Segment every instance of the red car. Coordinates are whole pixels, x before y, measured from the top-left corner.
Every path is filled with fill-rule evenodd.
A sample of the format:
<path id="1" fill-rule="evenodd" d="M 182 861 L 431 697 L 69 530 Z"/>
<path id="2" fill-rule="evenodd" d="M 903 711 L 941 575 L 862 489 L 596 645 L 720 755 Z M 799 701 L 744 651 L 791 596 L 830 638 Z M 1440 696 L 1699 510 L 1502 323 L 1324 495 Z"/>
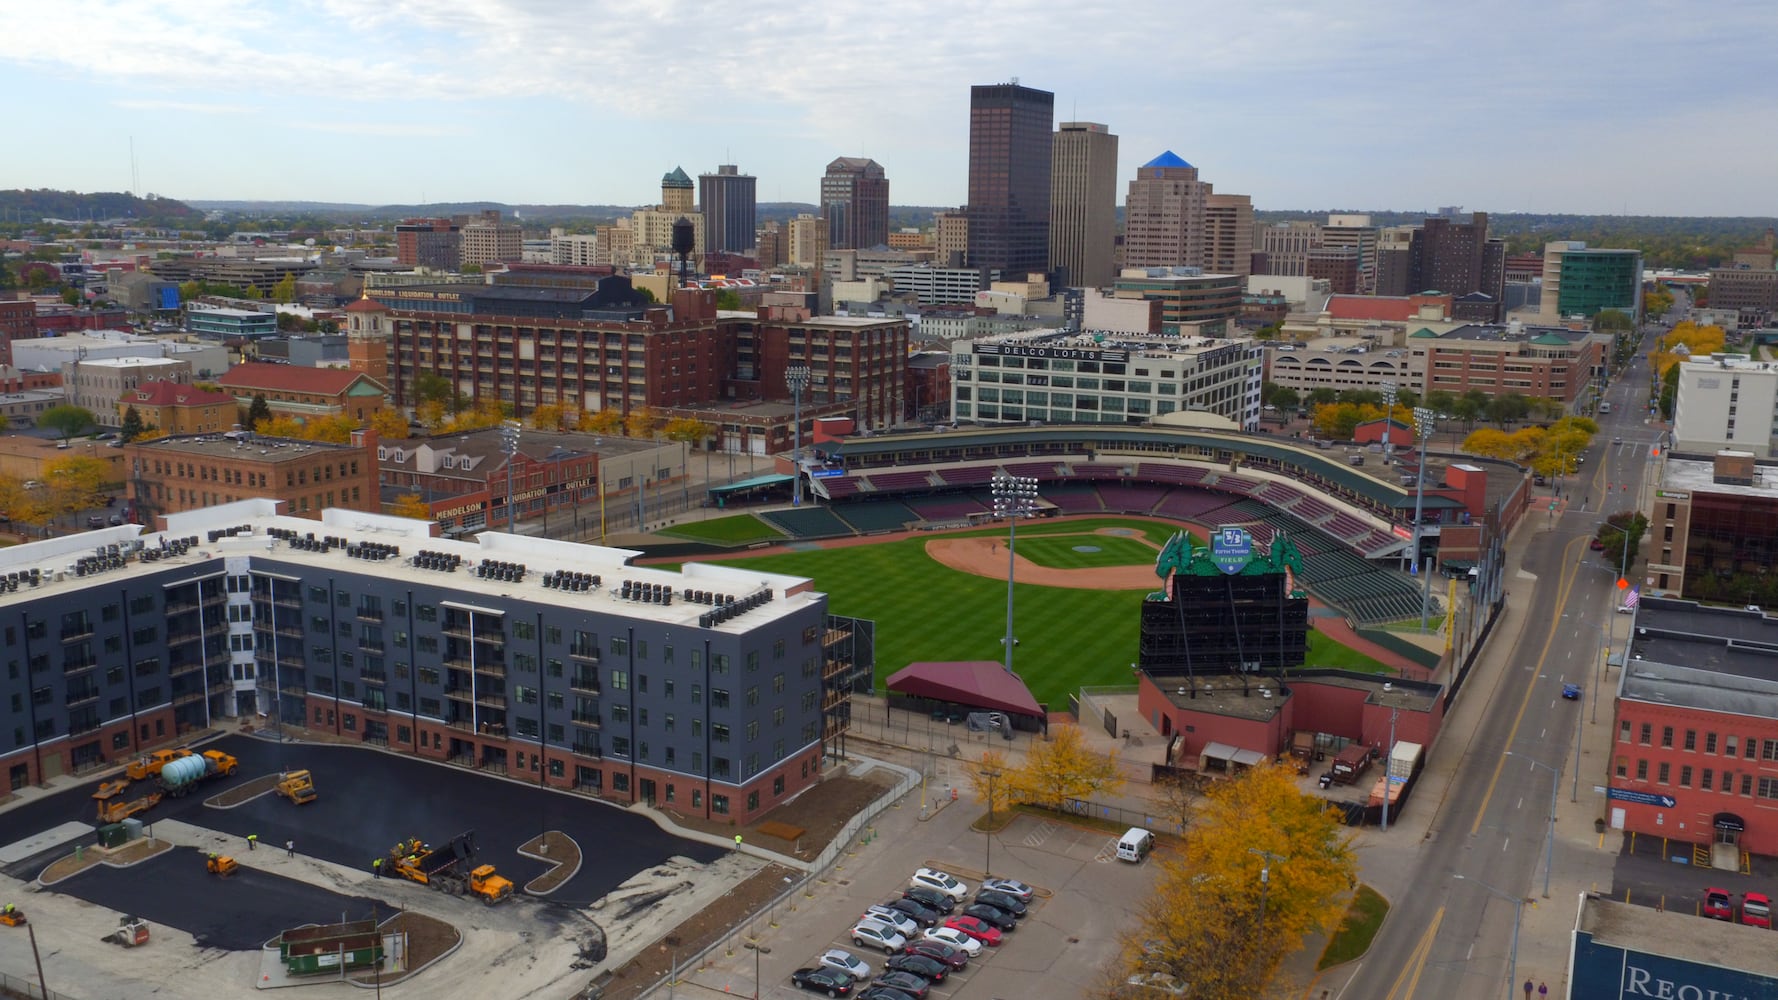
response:
<path id="1" fill-rule="evenodd" d="M 1701 907 L 1703 916 L 1728 921 L 1734 921 L 1734 908 L 1731 895 L 1727 890 L 1713 887 L 1705 890 Z"/>
<path id="2" fill-rule="evenodd" d="M 998 946 L 1003 938 L 1000 929 L 976 917 L 970 916 L 955 916 L 947 919 L 943 926 L 962 932 L 990 947 Z"/>
<path id="3" fill-rule="evenodd" d="M 1771 929 L 1771 906 L 1769 898 L 1765 894 L 1750 892 L 1744 895 L 1741 911 L 1741 922 L 1746 925 Z"/>

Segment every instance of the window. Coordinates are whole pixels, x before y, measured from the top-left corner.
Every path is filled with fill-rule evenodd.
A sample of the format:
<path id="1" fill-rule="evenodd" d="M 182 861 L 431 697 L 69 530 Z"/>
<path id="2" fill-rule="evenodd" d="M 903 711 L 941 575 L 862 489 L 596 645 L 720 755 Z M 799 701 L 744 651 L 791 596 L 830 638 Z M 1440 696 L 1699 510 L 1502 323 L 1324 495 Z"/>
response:
<path id="1" fill-rule="evenodd" d="M 710 702 L 712 708 L 717 709 L 724 709 L 729 707 L 730 698 L 729 693 L 726 689 L 720 689 L 712 688 Z"/>
<path id="2" fill-rule="evenodd" d="M 673 713 L 664 713 L 663 720 L 663 727 L 665 732 L 673 732 L 675 728 L 675 717 Z"/>
<path id="3" fill-rule="evenodd" d="M 515 638 L 525 640 L 531 640 L 535 638 L 535 626 L 533 623 L 524 621 L 515 621 L 512 625 L 512 633 Z"/>
<path id="4" fill-rule="evenodd" d="M 747 808 L 750 813 L 758 810 L 759 806 L 759 794 L 756 790 L 748 793 L 747 802 Z"/>
<path id="5" fill-rule="evenodd" d="M 785 687 L 785 674 L 779 673 L 774 676 L 772 683 L 772 689 L 774 693 L 779 694 L 784 693 Z"/>
<path id="6" fill-rule="evenodd" d="M 774 778 L 772 789 L 774 797 L 780 796 L 784 793 L 785 783 L 785 779 L 781 774 Z"/>
<path id="7" fill-rule="evenodd" d="M 1640 744 L 1646 746 L 1651 744 L 1652 736 L 1652 724 L 1645 722 L 1640 726 Z"/>
<path id="8" fill-rule="evenodd" d="M 663 694 L 665 698 L 670 700 L 674 697 L 675 689 L 675 682 L 671 679 L 667 679 L 663 681 Z"/>
<path id="9" fill-rule="evenodd" d="M 1714 733 L 1707 733 L 1705 739 L 1705 748 L 1704 752 L 1708 754 L 1717 754 L 1718 736 Z"/>
<path id="10" fill-rule="evenodd" d="M 1724 748 L 1724 755 L 1731 758 L 1737 756 L 1738 750 L 1738 738 L 1733 735 L 1726 735 L 1723 742 Z"/>
<path id="11" fill-rule="evenodd" d="M 418 605 L 416 609 L 416 616 L 418 620 L 428 622 L 436 622 L 437 618 L 437 610 L 435 606 L 429 605 Z"/>
<path id="12" fill-rule="evenodd" d="M 1763 776 L 1759 778 L 1758 797 L 1778 800 L 1778 778 Z"/>
<path id="13" fill-rule="evenodd" d="M 727 795 L 716 794 L 712 794 L 711 799 L 711 809 L 714 814 L 727 815 L 729 812 L 729 801 Z"/>
<path id="14" fill-rule="evenodd" d="M 712 672 L 718 674 L 727 674 L 729 667 L 729 658 L 727 654 L 714 654 L 712 658 Z"/>
<path id="15" fill-rule="evenodd" d="M 786 644 L 784 639 L 780 638 L 774 641 L 773 650 L 773 655 L 775 660 L 780 660 L 784 658 L 786 654 Z"/>
<path id="16" fill-rule="evenodd" d="M 718 743 L 727 743 L 730 738 L 730 729 L 728 725 L 719 723 L 711 723 L 711 737 L 713 742 Z"/>
<path id="17" fill-rule="evenodd" d="M 1713 790 L 1713 770 L 1709 768 L 1704 768 L 1702 772 L 1699 786 L 1701 790 L 1708 791 Z"/>
<path id="18" fill-rule="evenodd" d="M 1778 760 L 1778 740 L 1767 739 L 1761 741 L 1761 760 L 1770 761 Z M 1751 743 L 1749 748 L 1751 751 Z"/>
<path id="19" fill-rule="evenodd" d="M 614 724 L 621 723 L 628 723 L 630 716 L 630 711 L 627 705 L 614 705 L 610 707 L 609 714 L 610 721 Z"/>
<path id="20" fill-rule="evenodd" d="M 1683 747 L 1684 751 L 1695 751 L 1697 742 L 1697 732 L 1688 728 L 1685 732 Z"/>
<path id="21" fill-rule="evenodd" d="M 1620 725 L 1620 730 L 1619 741 L 1626 743 L 1631 742 L 1632 732 L 1632 723 L 1628 720 L 1623 720 Z"/>
<path id="22" fill-rule="evenodd" d="M 627 671 L 612 670 L 610 675 L 610 679 L 613 690 L 627 690 L 629 686 L 629 680 Z"/>
<path id="23" fill-rule="evenodd" d="M 1670 726 L 1665 726 L 1662 731 L 1661 746 L 1664 748 L 1672 748 L 1674 744 L 1674 728 Z M 1773 742 L 1778 745 L 1778 740 Z"/>
<path id="24" fill-rule="evenodd" d="M 749 651 L 746 655 L 746 668 L 748 672 L 754 672 L 758 670 L 760 661 L 760 657 L 758 651 Z"/>
<path id="25" fill-rule="evenodd" d="M 1744 773 L 1740 777 L 1741 786 L 1740 793 L 1743 797 L 1752 795 L 1752 775 Z"/>
<path id="26" fill-rule="evenodd" d="M 1620 756 L 1616 758 L 1615 769 L 1616 776 L 1620 778 L 1624 778 L 1628 776 L 1628 758 Z"/>
<path id="27" fill-rule="evenodd" d="M 630 757 L 630 740 L 626 737 L 612 737 L 612 752 L 614 756 L 623 757 Z"/>
<path id="28" fill-rule="evenodd" d="M 749 707 L 756 707 L 759 702 L 759 691 L 757 686 L 749 686 L 746 692 L 746 705 Z"/>
<path id="29" fill-rule="evenodd" d="M 1689 765 L 1681 766 L 1680 773 L 1680 779 L 1679 783 L 1681 787 L 1689 788 L 1692 784 L 1693 774 L 1693 767 Z"/>
<path id="30" fill-rule="evenodd" d="M 1754 759 L 1756 748 L 1756 742 L 1754 738 L 1750 736 L 1745 738 L 1744 743 L 1744 758 L 1750 760 Z"/>
<path id="31" fill-rule="evenodd" d="M 629 786 L 629 777 L 627 773 L 619 771 L 615 771 L 612 775 L 612 788 L 614 792 L 628 792 Z"/>
<path id="32" fill-rule="evenodd" d="M 615 656 L 627 655 L 628 651 L 628 639 L 623 637 L 612 636 L 610 642 L 610 652 Z"/>
<path id="33" fill-rule="evenodd" d="M 1666 784 L 1670 783 L 1670 764 L 1666 762 L 1659 763 L 1657 782 L 1662 784 Z"/>

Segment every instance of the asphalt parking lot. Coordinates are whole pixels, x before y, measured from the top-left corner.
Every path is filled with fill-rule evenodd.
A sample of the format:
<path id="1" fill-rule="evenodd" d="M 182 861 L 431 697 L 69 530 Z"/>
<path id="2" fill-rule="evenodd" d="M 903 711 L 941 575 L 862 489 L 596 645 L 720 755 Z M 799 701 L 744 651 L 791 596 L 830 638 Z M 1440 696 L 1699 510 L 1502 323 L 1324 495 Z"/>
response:
<path id="1" fill-rule="evenodd" d="M 249 855 L 238 859 L 243 862 L 235 875 L 222 879 L 205 871 L 203 854 L 193 848 L 176 848 L 124 869 L 97 865 L 56 884 L 51 891 L 72 895 L 94 904 L 190 933 L 200 947 L 238 951 L 255 950 L 284 930 L 308 923 L 332 923 L 344 919 L 386 918 L 400 906 L 366 897 L 349 896 L 251 867 Z"/>
<path id="2" fill-rule="evenodd" d="M 276 743 L 248 736 L 230 736 L 205 746 L 234 754 L 241 762 L 235 778 L 213 780 L 188 798 L 168 798 L 139 816 L 147 824 L 170 818 L 242 838 L 256 833 L 261 849 L 282 849 L 287 840 L 294 841 L 297 853 L 365 871 L 399 841 L 413 836 L 436 844 L 473 829 L 482 858 L 520 886 L 548 870 L 544 863 L 517 855 L 516 848 L 546 829 L 560 829 L 576 839 L 584 852 L 581 870 L 547 899 L 571 905 L 587 905 L 640 872 L 678 855 L 706 863 L 724 854 L 722 848 L 669 835 L 643 816 L 576 796 L 536 788 L 471 771 L 359 747 Z M 229 810 L 205 807 L 204 800 L 236 784 L 285 769 L 309 769 L 314 775 L 319 799 L 301 808 L 271 793 Z M 96 782 L 16 807 L 4 814 L 10 840 L 71 820 L 93 821 L 91 794 Z"/>
<path id="3" fill-rule="evenodd" d="M 992 969 L 999 958 L 1024 944 L 1016 930 L 1009 934 L 1004 934 L 1000 946 L 983 946 L 980 954 L 970 959 L 964 968 L 950 971 L 942 982 L 932 983 L 927 1000 L 950 1000 L 955 997 L 989 997 L 993 988 L 986 985 L 970 991 L 971 984 L 978 980 L 993 980 Z M 835 926 L 835 937 L 813 948 L 798 967 L 814 965 L 822 954 L 830 949 L 842 949 L 869 964 L 873 973 L 872 984 L 885 973 L 884 963 L 888 956 L 882 951 L 854 945 L 848 933 L 850 923 Z M 1019 923 L 1020 929 L 1033 920 L 1046 902 L 1042 895 L 1049 891 L 1035 886 L 1039 893 L 1027 907 L 1027 914 Z M 794 997 L 802 992 L 786 981 L 771 991 L 762 992 L 762 996 Z M 972 881 L 970 897 L 957 904 L 957 913 L 961 913 L 963 907 L 973 901 L 974 891 L 980 887 Z M 884 899 L 893 898 L 900 890 L 885 892 Z"/>
<path id="4" fill-rule="evenodd" d="M 1612 898 L 1636 904 L 1682 912 L 1699 912 L 1705 888 L 1720 887 L 1731 893 L 1737 901 L 1747 892 L 1759 892 L 1778 897 L 1778 877 L 1758 858 L 1750 876 L 1671 860 L 1678 857 L 1689 861 L 1690 844 L 1677 844 L 1663 857 L 1655 838 L 1641 838 L 1651 842 L 1636 854 L 1620 853 L 1613 864 Z"/>

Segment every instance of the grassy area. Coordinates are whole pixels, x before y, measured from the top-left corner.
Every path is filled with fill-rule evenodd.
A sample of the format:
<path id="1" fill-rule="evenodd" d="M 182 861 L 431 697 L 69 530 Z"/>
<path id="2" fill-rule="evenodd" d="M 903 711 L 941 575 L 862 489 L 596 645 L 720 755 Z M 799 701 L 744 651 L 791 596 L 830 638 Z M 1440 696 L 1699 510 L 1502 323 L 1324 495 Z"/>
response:
<path id="1" fill-rule="evenodd" d="M 1305 667 L 1313 667 L 1350 670 L 1356 672 L 1381 674 L 1395 671 L 1370 656 L 1343 645 L 1319 632 L 1311 631 L 1309 646 Z"/>
<path id="2" fill-rule="evenodd" d="M 1389 908 L 1387 901 L 1367 885 L 1359 885 L 1339 927 L 1329 941 L 1318 963 L 1318 971 L 1356 959 L 1367 951 Z"/>
<path id="3" fill-rule="evenodd" d="M 741 514 L 702 521 L 687 521 L 662 530 L 659 534 L 716 544 L 735 545 L 750 544 L 762 541 L 777 541 L 785 539 L 783 533 L 751 514 Z"/>
<path id="4" fill-rule="evenodd" d="M 1038 565 L 1058 569 L 1071 569 L 1122 566 L 1147 563 L 1152 565 L 1159 551 L 1145 542 L 1128 536 L 1083 534 L 1073 536 L 1059 535 L 1020 539 L 1017 548 L 1018 555 Z M 1096 549 L 1090 552 L 1076 551 L 1083 548 Z"/>
<path id="5" fill-rule="evenodd" d="M 1381 626 L 1384 630 L 1392 632 L 1419 634 L 1421 629 L 1421 624 L 1419 618 L 1414 618 L 1385 624 Z M 1431 614 L 1427 622 L 1427 634 L 1432 635 L 1437 634 L 1442 628 L 1446 617 L 1441 614 Z"/>

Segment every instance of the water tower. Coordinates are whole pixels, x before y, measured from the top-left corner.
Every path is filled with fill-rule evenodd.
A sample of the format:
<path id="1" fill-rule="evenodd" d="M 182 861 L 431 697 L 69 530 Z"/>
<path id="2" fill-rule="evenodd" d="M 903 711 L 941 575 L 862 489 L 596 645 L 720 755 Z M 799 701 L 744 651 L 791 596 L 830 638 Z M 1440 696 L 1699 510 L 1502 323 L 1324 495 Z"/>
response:
<path id="1" fill-rule="evenodd" d="M 679 259 L 679 287 L 687 287 L 689 257 L 694 251 L 696 242 L 695 227 L 690 219 L 682 216 L 673 223 L 672 230 L 671 245 L 672 253 Z"/>

